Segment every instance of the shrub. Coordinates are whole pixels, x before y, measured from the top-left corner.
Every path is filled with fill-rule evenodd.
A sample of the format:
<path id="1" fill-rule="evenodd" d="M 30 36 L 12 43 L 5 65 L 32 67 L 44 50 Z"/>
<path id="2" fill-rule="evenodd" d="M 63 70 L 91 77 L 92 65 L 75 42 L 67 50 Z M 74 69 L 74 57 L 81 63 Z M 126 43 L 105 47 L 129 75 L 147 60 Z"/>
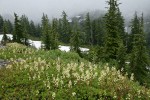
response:
<path id="1" fill-rule="evenodd" d="M 130 79 L 128 79 L 127 74 L 123 76 L 121 71 L 117 71 L 115 67 L 109 68 L 108 64 L 102 65 L 93 64 L 85 61 L 81 59 L 81 62 L 77 63 L 75 59 L 79 59 L 77 55 L 73 53 L 66 53 L 59 51 L 37 51 L 33 49 L 29 48 L 20 47 L 20 44 L 18 48 L 11 46 L 1 50 L 3 54 L 7 54 L 5 51 L 13 52 L 17 55 L 10 58 L 9 54 L 4 58 L 9 58 L 10 64 L 4 68 L 0 69 L 0 99 L 47 99 L 54 100 L 52 99 L 58 100 L 62 99 L 67 100 L 86 100 L 84 99 L 91 100 L 116 100 L 114 99 L 123 100 L 125 99 L 130 100 L 150 100 L 150 90 L 142 86 L 137 83 L 133 82 L 134 78 L 133 73 Z M 22 56 L 16 53 L 21 50 L 23 52 Z M 28 57 L 24 55 L 31 53 L 32 56 Z M 15 50 L 9 48 L 16 48 Z"/>

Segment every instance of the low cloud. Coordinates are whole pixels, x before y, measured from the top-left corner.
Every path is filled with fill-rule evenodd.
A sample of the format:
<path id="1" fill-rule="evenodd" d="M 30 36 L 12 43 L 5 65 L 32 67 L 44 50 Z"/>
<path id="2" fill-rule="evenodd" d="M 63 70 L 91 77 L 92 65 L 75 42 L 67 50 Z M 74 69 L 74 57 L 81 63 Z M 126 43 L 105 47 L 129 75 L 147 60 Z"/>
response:
<path id="1" fill-rule="evenodd" d="M 67 12 L 68 16 L 70 16 L 80 12 L 100 9 L 101 10 L 106 10 L 107 5 L 105 0 L 0 0 L 0 14 L 11 14 L 11 15 L 15 12 L 20 15 L 24 14 L 28 16 L 31 19 L 36 20 L 40 20 L 42 16 L 42 13 L 47 13 L 50 18 L 55 17 L 60 17 L 63 10 Z M 120 0 L 119 2 L 123 3 L 120 6 L 121 10 L 125 16 L 133 16 L 134 12 L 136 11 L 143 12 L 146 14 L 148 13 L 149 9 L 150 0 Z"/>

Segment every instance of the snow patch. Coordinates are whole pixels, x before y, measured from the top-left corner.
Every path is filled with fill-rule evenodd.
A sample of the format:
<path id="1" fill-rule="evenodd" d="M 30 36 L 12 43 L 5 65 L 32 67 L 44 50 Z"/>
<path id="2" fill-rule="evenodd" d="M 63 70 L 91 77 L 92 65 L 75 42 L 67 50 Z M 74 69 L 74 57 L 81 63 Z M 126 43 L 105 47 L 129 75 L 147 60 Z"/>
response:
<path id="1" fill-rule="evenodd" d="M 125 62 L 126 64 L 130 64 L 130 62 Z"/>
<path id="2" fill-rule="evenodd" d="M 70 50 L 70 46 L 63 46 L 59 45 L 59 50 L 67 52 L 71 51 Z"/>
<path id="3" fill-rule="evenodd" d="M 80 46 L 80 50 L 83 52 L 88 52 L 90 50 L 87 48 L 81 48 Z"/>
<path id="4" fill-rule="evenodd" d="M 35 41 L 29 40 L 30 46 L 32 46 L 36 48 L 36 49 L 40 49 L 42 45 L 42 42 L 40 41 Z"/>
<path id="5" fill-rule="evenodd" d="M 6 34 L 9 39 L 12 40 L 13 38 L 12 34 Z M 0 43 L 2 41 L 3 35 L 2 33 L 0 36 Z"/>
<path id="6" fill-rule="evenodd" d="M 42 49 L 41 48 L 44 44 L 43 45 L 41 41 L 34 41 L 30 39 L 28 40 L 30 44 L 30 46 L 36 47 L 34 48 L 38 49 Z M 58 49 L 62 51 L 69 52 L 70 52 L 70 46 L 65 46 L 59 45 Z M 80 46 L 80 50 L 83 52 L 87 52 L 90 50 L 87 48 L 81 48 Z M 13 35 L 9 34 L 6 34 L 8 37 L 9 38 L 12 40 L 13 39 Z M 2 41 L 3 35 L 0 35 L 0 43 Z"/>

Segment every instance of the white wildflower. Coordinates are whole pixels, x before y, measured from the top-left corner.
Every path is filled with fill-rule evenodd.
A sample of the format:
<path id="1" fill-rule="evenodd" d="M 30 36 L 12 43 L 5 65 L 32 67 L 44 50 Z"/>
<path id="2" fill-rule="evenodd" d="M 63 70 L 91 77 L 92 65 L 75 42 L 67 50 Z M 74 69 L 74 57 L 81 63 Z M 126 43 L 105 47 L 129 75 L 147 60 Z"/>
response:
<path id="1" fill-rule="evenodd" d="M 116 68 L 114 67 L 112 67 L 112 71 L 116 71 Z"/>
<path id="2" fill-rule="evenodd" d="M 124 70 L 124 68 L 121 68 L 121 72 L 125 71 Z"/>
<path id="3" fill-rule="evenodd" d="M 130 79 L 132 82 L 134 79 L 134 74 L 132 72 Z"/>
<path id="4" fill-rule="evenodd" d="M 73 91 L 72 96 L 75 96 L 77 94 L 74 92 Z"/>
<path id="5" fill-rule="evenodd" d="M 84 68 L 85 67 L 81 66 L 80 65 L 79 70 L 82 74 L 84 72 Z M 82 64 L 82 63 L 81 62 L 81 64 Z"/>
<path id="6" fill-rule="evenodd" d="M 138 96 L 141 92 L 140 90 L 136 91 L 138 92 Z"/>
<path id="7" fill-rule="evenodd" d="M 39 76 L 37 76 L 39 80 L 41 80 L 40 77 L 41 79 L 40 74 L 37 75 Z"/>
<path id="8" fill-rule="evenodd" d="M 52 92 L 52 98 L 55 99 L 56 95 L 56 93 L 54 92 Z"/>
<path id="9" fill-rule="evenodd" d="M 71 88 L 72 88 L 72 81 L 70 80 L 68 84 L 68 87 Z"/>
<path id="10" fill-rule="evenodd" d="M 106 67 L 106 73 L 109 73 L 110 69 L 109 67 Z"/>
<path id="11" fill-rule="evenodd" d="M 50 88 L 50 82 L 48 80 L 47 87 L 49 90 Z"/>
<path id="12" fill-rule="evenodd" d="M 57 71 L 60 72 L 60 65 L 58 63 L 56 66 Z"/>
<path id="13" fill-rule="evenodd" d="M 44 66 L 41 66 L 41 71 L 44 71 Z"/>
<path id="14" fill-rule="evenodd" d="M 115 95 L 114 98 L 115 99 L 118 97 Z"/>
<path id="15" fill-rule="evenodd" d="M 77 80 L 75 80 L 74 83 L 75 86 L 77 84 Z"/>
<path id="16" fill-rule="evenodd" d="M 101 77 L 105 77 L 106 75 L 106 73 L 103 69 L 101 72 Z"/>
<path id="17" fill-rule="evenodd" d="M 39 58 L 38 56 L 38 62 L 42 61 L 41 60 L 40 56 Z"/>
<path id="18" fill-rule="evenodd" d="M 36 79 L 36 75 L 34 75 L 33 78 L 33 80 Z"/>
<path id="19" fill-rule="evenodd" d="M 98 75 L 98 73 L 96 71 L 93 76 L 93 78 L 97 77 Z"/>
<path id="20" fill-rule="evenodd" d="M 61 86 L 62 85 L 64 84 L 64 83 L 62 79 L 60 81 Z"/>
<path id="21" fill-rule="evenodd" d="M 53 77 L 53 83 L 56 84 L 54 85 L 58 87 L 59 83 L 59 78 L 57 77 L 58 78 Z"/>
<path id="22" fill-rule="evenodd" d="M 38 89 L 36 92 L 36 95 L 40 94 L 39 93 Z"/>

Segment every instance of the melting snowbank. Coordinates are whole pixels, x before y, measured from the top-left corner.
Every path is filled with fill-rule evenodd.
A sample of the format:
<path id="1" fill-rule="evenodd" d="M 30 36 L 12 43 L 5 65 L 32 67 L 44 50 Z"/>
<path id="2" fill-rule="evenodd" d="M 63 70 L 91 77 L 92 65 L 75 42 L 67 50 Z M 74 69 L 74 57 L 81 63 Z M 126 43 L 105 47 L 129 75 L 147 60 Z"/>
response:
<path id="1" fill-rule="evenodd" d="M 42 45 L 42 42 L 40 41 L 35 41 L 29 40 L 30 45 L 36 48 L 36 49 L 40 49 Z"/>
<path id="2" fill-rule="evenodd" d="M 41 41 L 34 41 L 30 39 L 29 40 L 30 45 L 36 48 L 36 49 L 40 49 L 42 45 L 43 45 Z M 59 45 L 58 49 L 59 47 L 59 50 L 67 52 L 71 51 L 70 50 L 70 46 L 65 46 Z M 83 52 L 88 52 L 90 50 L 87 48 L 81 48 L 80 46 L 80 50 Z M 13 36 L 11 34 L 7 34 L 7 35 L 12 41 Z M 0 35 L 0 43 L 2 41 L 3 35 Z"/>
<path id="3" fill-rule="evenodd" d="M 59 50 L 67 52 L 71 51 L 70 50 L 70 46 L 63 46 L 59 45 L 58 49 L 59 47 Z"/>
<path id="4" fill-rule="evenodd" d="M 31 46 L 33 46 L 38 49 L 40 49 L 42 45 L 43 45 L 41 41 L 35 41 L 29 40 L 33 42 L 29 42 L 31 43 Z M 69 46 L 64 46 L 60 45 L 59 44 L 58 49 L 62 51 L 69 52 L 71 47 Z M 87 48 L 81 48 L 80 46 L 80 50 L 83 52 L 88 52 L 90 50 Z"/>
<path id="5" fill-rule="evenodd" d="M 13 36 L 10 34 L 6 34 L 9 39 L 12 40 Z M 0 43 L 2 41 L 3 35 L 4 34 L 0 34 Z"/>

